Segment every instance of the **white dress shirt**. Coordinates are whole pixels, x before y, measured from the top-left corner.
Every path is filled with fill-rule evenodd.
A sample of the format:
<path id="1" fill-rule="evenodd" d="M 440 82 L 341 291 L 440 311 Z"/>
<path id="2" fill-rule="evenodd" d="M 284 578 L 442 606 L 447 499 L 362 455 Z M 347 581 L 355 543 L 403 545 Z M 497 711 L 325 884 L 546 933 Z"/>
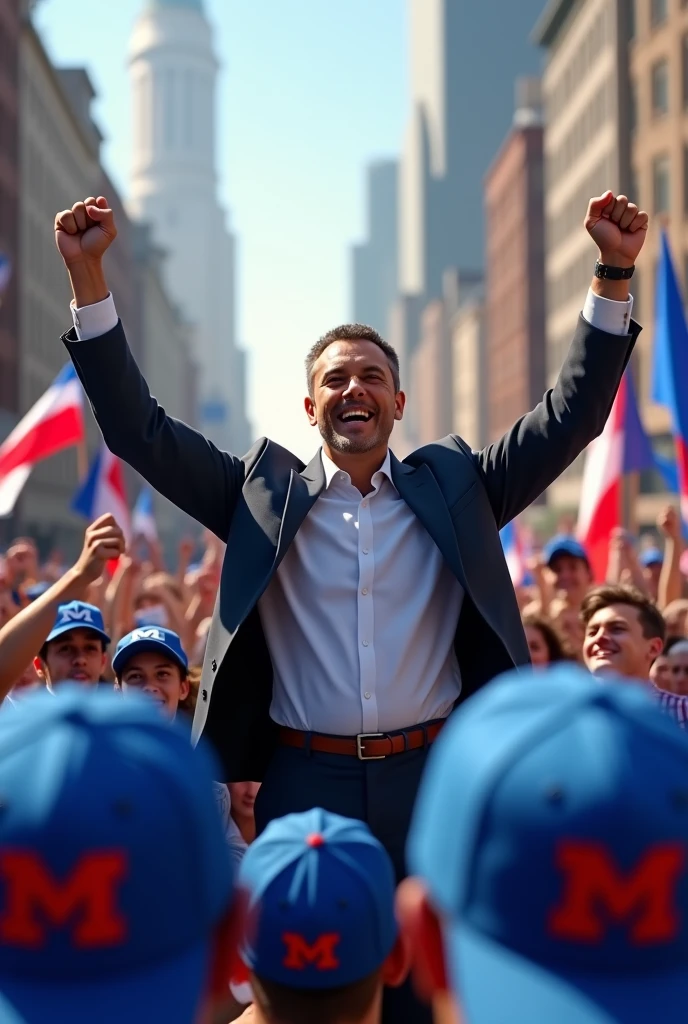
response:
<path id="1" fill-rule="evenodd" d="M 327 485 L 306 518 L 258 605 L 273 664 L 274 682 L 271 716 L 277 723 L 299 729 L 343 735 L 400 729 L 447 715 L 460 692 L 461 683 L 453 642 L 464 590 L 449 569 L 433 540 L 400 496 L 391 479 L 389 452 L 381 469 L 372 476 L 373 491 L 364 497 L 352 484 L 348 474 L 341 471 L 322 453 Z M 582 315 L 592 325 L 611 334 L 627 334 L 634 300 L 615 302 L 589 291 Z M 88 340 L 104 334 L 118 323 L 111 294 L 100 303 L 72 310 L 78 340 Z"/>

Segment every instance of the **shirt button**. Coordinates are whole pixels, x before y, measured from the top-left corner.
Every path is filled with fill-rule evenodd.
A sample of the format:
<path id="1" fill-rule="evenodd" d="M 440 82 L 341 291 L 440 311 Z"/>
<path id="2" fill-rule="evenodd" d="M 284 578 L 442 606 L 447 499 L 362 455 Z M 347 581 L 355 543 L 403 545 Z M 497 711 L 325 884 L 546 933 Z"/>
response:
<path id="1" fill-rule="evenodd" d="M 367 588 L 363 588 L 361 592 L 364 596 L 368 594 L 368 590 Z"/>
<path id="2" fill-rule="evenodd" d="M 364 696 L 366 700 L 367 699 L 370 699 L 371 695 L 370 692 L 365 692 Z"/>
<path id="3" fill-rule="evenodd" d="M 368 647 L 369 646 L 369 642 L 367 640 L 363 640 L 362 643 L 362 644 L 364 647 Z"/>
<path id="4" fill-rule="evenodd" d="M 367 548 L 363 548 L 362 551 L 363 554 L 366 555 L 368 554 L 369 549 Z"/>

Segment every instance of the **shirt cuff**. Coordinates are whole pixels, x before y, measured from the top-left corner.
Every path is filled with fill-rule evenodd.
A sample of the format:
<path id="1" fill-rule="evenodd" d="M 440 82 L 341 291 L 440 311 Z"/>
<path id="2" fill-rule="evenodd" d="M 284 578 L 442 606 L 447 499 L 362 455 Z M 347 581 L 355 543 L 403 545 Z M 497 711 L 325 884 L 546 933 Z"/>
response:
<path id="1" fill-rule="evenodd" d="M 70 307 L 76 334 L 79 341 L 90 340 L 105 334 L 112 330 L 118 324 L 118 317 L 111 292 L 105 299 L 99 302 L 81 307 L 76 307 L 73 301 Z"/>
<path id="2" fill-rule="evenodd" d="M 629 328 L 633 306 L 633 296 L 631 295 L 627 301 L 612 300 L 599 295 L 589 288 L 582 313 L 585 320 L 592 326 L 607 333 L 621 336 L 629 334 Z"/>

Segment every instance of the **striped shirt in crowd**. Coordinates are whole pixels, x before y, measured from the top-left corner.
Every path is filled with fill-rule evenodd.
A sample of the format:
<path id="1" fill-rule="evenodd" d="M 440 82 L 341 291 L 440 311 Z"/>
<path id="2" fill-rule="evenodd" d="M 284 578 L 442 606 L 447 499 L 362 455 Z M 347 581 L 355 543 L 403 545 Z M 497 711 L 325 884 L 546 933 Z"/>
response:
<path id="1" fill-rule="evenodd" d="M 651 684 L 660 707 L 666 713 L 675 718 L 681 728 L 686 729 L 688 726 L 688 696 L 683 696 L 677 695 L 661 690 L 653 684 Z"/>

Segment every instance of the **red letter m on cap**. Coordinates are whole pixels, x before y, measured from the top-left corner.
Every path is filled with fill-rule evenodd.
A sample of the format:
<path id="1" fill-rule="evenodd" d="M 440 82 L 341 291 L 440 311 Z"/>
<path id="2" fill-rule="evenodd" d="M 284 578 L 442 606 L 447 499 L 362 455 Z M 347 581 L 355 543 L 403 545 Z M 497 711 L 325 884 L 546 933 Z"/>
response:
<path id="1" fill-rule="evenodd" d="M 35 948 L 43 945 L 47 937 L 46 923 L 55 927 L 63 927 L 71 918 L 77 918 L 72 929 L 72 939 L 75 946 L 85 949 L 119 944 L 127 937 L 126 921 L 117 908 L 118 884 L 125 875 L 127 866 L 125 854 L 119 850 L 85 854 L 65 880 L 57 882 L 39 857 L 33 852 L 5 851 L 0 854 L 0 879 L 4 882 L 5 905 L 0 914 L 0 939 L 7 944 Z"/>
<path id="2" fill-rule="evenodd" d="M 313 944 L 308 944 L 302 936 L 294 933 L 284 933 L 282 937 L 286 947 L 287 952 L 283 962 L 284 966 L 291 969 L 301 970 L 305 969 L 307 965 L 312 964 L 319 970 L 323 971 L 337 969 L 341 964 L 333 951 L 340 940 L 340 935 L 336 933 L 321 934 Z"/>
<path id="3" fill-rule="evenodd" d="M 599 844 L 564 841 L 557 850 L 557 865 L 565 875 L 565 884 L 561 905 L 552 912 L 549 923 L 551 933 L 560 939 L 597 944 L 605 939 L 609 923 L 628 923 L 630 942 L 636 945 L 668 942 L 675 938 L 682 924 L 676 890 L 685 862 L 685 851 L 681 843 L 657 844 L 649 849 L 631 871 L 623 874 L 618 871 L 606 848 Z"/>

